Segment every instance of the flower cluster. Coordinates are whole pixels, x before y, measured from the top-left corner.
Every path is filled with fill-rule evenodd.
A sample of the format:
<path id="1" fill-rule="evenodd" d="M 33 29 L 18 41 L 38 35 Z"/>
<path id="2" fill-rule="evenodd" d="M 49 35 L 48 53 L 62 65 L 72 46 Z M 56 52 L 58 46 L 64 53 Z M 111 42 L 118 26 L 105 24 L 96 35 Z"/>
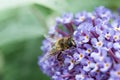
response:
<path id="1" fill-rule="evenodd" d="M 70 14 L 72 13 L 65 14 L 61 17 L 59 17 L 56 19 L 56 23 L 55 27 L 52 27 L 48 33 L 49 33 L 45 40 L 44 39 L 43 44 L 41 48 L 44 54 L 41 58 L 41 56 L 40 55 L 38 63 L 41 69 L 46 74 L 51 77 L 52 80 L 120 80 L 120 19 L 119 15 L 113 13 L 108 9 L 102 6 L 99 7 L 98 7 L 92 12 L 82 12 L 75 14 L 77 15 Z M 63 59 L 60 61 L 57 59 L 56 55 L 51 56 L 47 58 L 46 59 L 45 61 L 41 61 L 42 58 L 43 57 L 50 52 L 53 47 L 54 43 L 60 38 L 69 37 L 67 36 L 71 36 L 75 42 L 76 46 L 77 47 L 72 47 L 63 51 L 60 52 L 62 53 L 58 55 Z"/>

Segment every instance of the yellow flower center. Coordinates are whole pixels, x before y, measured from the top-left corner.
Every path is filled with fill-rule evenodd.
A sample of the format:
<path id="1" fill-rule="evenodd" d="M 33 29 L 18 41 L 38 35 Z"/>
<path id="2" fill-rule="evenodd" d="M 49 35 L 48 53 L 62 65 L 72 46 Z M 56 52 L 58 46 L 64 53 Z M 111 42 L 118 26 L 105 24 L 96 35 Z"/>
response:
<path id="1" fill-rule="evenodd" d="M 105 37 L 105 38 L 109 39 L 110 38 L 110 34 L 106 34 Z"/>
<path id="2" fill-rule="evenodd" d="M 109 65 L 110 64 L 106 63 L 105 66 L 108 67 Z"/>
<path id="3" fill-rule="evenodd" d="M 91 51 L 92 50 L 88 49 L 87 52 L 90 53 Z"/>
<path id="4" fill-rule="evenodd" d="M 117 75 L 120 76 L 120 71 L 119 72 L 118 70 Z"/>
<path id="5" fill-rule="evenodd" d="M 82 21 L 86 20 L 85 19 L 84 16 L 81 16 L 80 19 Z"/>
<path id="6" fill-rule="evenodd" d="M 71 60 L 71 63 L 75 63 L 75 61 L 73 60 Z"/>
<path id="7" fill-rule="evenodd" d="M 90 61 L 88 61 L 88 64 L 90 64 Z"/>
<path id="8" fill-rule="evenodd" d="M 114 39 L 117 40 L 120 38 L 116 35 L 114 35 Z"/>
<path id="9" fill-rule="evenodd" d="M 86 35 L 85 38 L 87 40 L 90 38 Z"/>
<path id="10" fill-rule="evenodd" d="M 102 42 L 100 41 L 96 43 L 98 47 L 99 45 L 99 47 L 102 46 Z"/>
<path id="11" fill-rule="evenodd" d="M 120 28 L 119 27 L 115 27 L 114 30 L 116 31 L 120 31 Z"/>
<path id="12" fill-rule="evenodd" d="M 80 54 L 80 58 L 84 57 L 82 56 L 84 55 Z"/>

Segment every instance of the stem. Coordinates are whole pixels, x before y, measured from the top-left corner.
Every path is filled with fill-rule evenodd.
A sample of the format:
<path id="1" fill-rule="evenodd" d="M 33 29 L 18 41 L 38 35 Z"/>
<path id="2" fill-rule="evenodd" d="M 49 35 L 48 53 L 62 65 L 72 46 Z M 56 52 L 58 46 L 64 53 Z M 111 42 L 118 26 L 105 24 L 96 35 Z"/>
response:
<path id="1" fill-rule="evenodd" d="M 68 36 L 68 34 L 57 28 L 56 29 L 57 32 L 65 37 L 66 36 Z"/>
<path id="2" fill-rule="evenodd" d="M 73 75 L 70 74 L 69 74 L 60 75 L 64 78 L 69 77 Z"/>
<path id="3" fill-rule="evenodd" d="M 91 34 L 96 38 L 100 37 L 99 36 L 96 32 L 90 31 Z"/>
<path id="4" fill-rule="evenodd" d="M 110 48 L 108 52 L 113 59 L 116 63 L 120 63 L 120 62 L 115 56 L 115 55 L 111 49 Z"/>
<path id="5" fill-rule="evenodd" d="M 65 24 L 65 26 L 68 30 L 71 35 L 74 31 L 72 24 L 73 23 L 68 23 L 70 24 Z"/>

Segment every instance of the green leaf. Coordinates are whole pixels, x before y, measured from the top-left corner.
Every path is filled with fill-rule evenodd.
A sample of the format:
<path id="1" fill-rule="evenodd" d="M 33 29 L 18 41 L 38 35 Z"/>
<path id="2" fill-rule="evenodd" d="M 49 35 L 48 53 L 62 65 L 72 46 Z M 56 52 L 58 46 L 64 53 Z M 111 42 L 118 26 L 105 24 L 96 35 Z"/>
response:
<path id="1" fill-rule="evenodd" d="M 76 12 L 81 11 L 93 11 L 94 8 L 99 6 L 103 6 L 111 8 L 109 7 L 115 5 L 115 4 L 112 5 L 113 2 L 117 2 L 116 1 L 108 0 L 74 0 L 76 1 L 72 0 L 68 0 L 69 7 L 68 5 L 68 11 Z"/>
<path id="2" fill-rule="evenodd" d="M 34 1 L 35 0 L 0 0 L 0 11 L 14 8 L 28 5 L 32 4 Z"/>
<path id="3" fill-rule="evenodd" d="M 0 73 L 1 75 L 3 71 L 4 59 L 3 54 L 0 50 Z"/>
<path id="4" fill-rule="evenodd" d="M 67 11 L 68 5 L 67 0 L 36 0 L 36 3 L 40 5 L 44 6 L 51 9 L 52 10 L 57 11 L 55 12 L 63 13 L 66 9 Z"/>
<path id="5" fill-rule="evenodd" d="M 92 11 L 95 7 L 100 6 L 104 6 L 112 9 L 116 9 L 120 6 L 119 2 L 120 2 L 119 0 L 114 1 L 110 0 L 102 1 L 104 0 L 96 0 L 98 1 L 92 0 L 74 0 L 76 1 L 72 0 L 37 0 L 36 3 L 40 5 L 44 6 L 51 9 L 51 10 L 55 10 L 57 12 L 62 13 L 67 11 L 68 12 L 74 12 L 74 13 L 79 11 L 83 11 L 87 10 L 88 11 Z"/>
<path id="6" fill-rule="evenodd" d="M 11 42 L 19 41 L 28 39 L 32 38 L 39 37 L 45 33 L 47 29 L 46 26 L 45 21 L 41 19 L 39 19 L 41 18 L 34 15 L 36 14 L 34 14 L 35 12 L 32 12 L 32 8 L 28 8 L 24 7 L 22 8 L 18 8 L 16 14 L 15 14 L 11 17 L 3 21 L 4 20 L 0 21 L 0 46 L 7 44 Z"/>
<path id="7" fill-rule="evenodd" d="M 14 8 L 28 5 L 36 3 L 37 4 L 39 4 L 48 8 L 52 10 L 54 10 L 58 12 L 64 12 L 62 11 L 66 10 L 67 6 L 68 5 L 66 0 L 18 0 L 20 1 L 16 0 L 1 0 L 0 3 L 0 11 L 3 10 L 11 9 Z"/>
<path id="8" fill-rule="evenodd" d="M 53 13 L 53 10 L 49 9 L 50 8 L 37 4 L 35 4 L 31 6 L 33 10 L 36 10 L 38 14 L 39 15 L 43 15 L 40 17 L 44 16 L 42 17 L 46 18 Z M 42 10 L 42 14 L 41 12 Z"/>
<path id="9" fill-rule="evenodd" d="M 41 72 L 39 67 L 37 63 L 38 61 L 38 57 L 41 53 L 42 55 L 42 53 L 39 48 L 41 44 L 40 43 L 43 39 L 43 37 L 39 37 L 41 38 L 29 39 L 29 41 L 24 41 L 17 43 L 19 42 L 12 44 L 12 46 L 11 51 L 7 51 L 5 50 L 11 47 L 11 45 L 7 45 L 7 47 L 3 49 L 2 50 L 4 54 L 5 58 L 4 73 L 4 75 L 3 80 L 49 80 L 49 78 Z M 17 46 L 18 45 L 20 46 Z M 8 53 L 10 54 L 7 54 Z"/>
<path id="10" fill-rule="evenodd" d="M 4 65 L 4 56 L 2 52 L 0 50 L 0 80 L 4 79 L 3 78 Z"/>
<path id="11" fill-rule="evenodd" d="M 28 5 L 33 4 L 35 3 L 48 8 L 57 12 L 62 13 L 68 11 L 73 12 L 77 12 L 83 10 L 93 10 L 94 7 L 104 5 L 102 6 L 106 6 L 112 8 L 118 8 L 120 5 L 119 3 L 120 1 L 118 0 L 115 1 L 109 0 L 104 1 L 106 0 L 74 0 L 76 1 L 72 0 L 18 0 L 20 1 L 16 0 L 1 0 L 0 3 L 0 11 L 3 10 L 5 10 L 18 7 L 24 6 Z"/>

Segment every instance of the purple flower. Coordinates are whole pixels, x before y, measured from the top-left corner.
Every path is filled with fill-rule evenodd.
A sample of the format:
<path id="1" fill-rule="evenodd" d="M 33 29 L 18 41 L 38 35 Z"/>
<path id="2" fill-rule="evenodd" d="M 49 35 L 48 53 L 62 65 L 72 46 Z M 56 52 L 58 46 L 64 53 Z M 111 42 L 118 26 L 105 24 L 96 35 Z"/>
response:
<path id="1" fill-rule="evenodd" d="M 100 18 L 104 19 L 108 21 L 110 20 L 112 16 L 113 16 L 111 11 L 103 6 L 101 6 L 97 8 L 96 7 L 95 12 L 96 16 Z"/>
<path id="2" fill-rule="evenodd" d="M 120 80 L 120 64 L 118 64 L 113 67 L 113 68 L 110 72 L 110 76 L 109 80 Z"/>
<path id="3" fill-rule="evenodd" d="M 85 12 L 80 12 L 75 15 L 75 20 L 74 21 L 76 25 L 78 25 L 84 21 L 88 18 L 88 13 L 84 11 Z"/>
<path id="4" fill-rule="evenodd" d="M 120 16 L 118 19 L 112 22 L 112 24 L 111 24 L 114 30 L 114 31 L 119 32 L 120 32 L 120 22 L 119 24 L 120 20 L 119 21 Z"/>
<path id="5" fill-rule="evenodd" d="M 83 45 L 85 48 L 85 50 L 87 54 L 90 54 L 93 50 L 91 45 L 89 44 L 85 44 Z"/>
<path id="6" fill-rule="evenodd" d="M 94 48 L 101 49 L 102 48 L 104 43 L 103 44 L 104 40 L 103 36 L 100 35 L 98 38 L 93 38 L 92 37 L 91 42 Z"/>
<path id="7" fill-rule="evenodd" d="M 59 23 L 66 24 L 71 23 L 73 18 L 73 14 L 71 13 L 67 14 L 63 14 L 62 17 L 60 17 L 56 18 L 56 22 Z"/>
<path id="8" fill-rule="evenodd" d="M 120 60 L 120 50 L 119 50 L 115 52 L 115 56 Z"/>
<path id="9" fill-rule="evenodd" d="M 53 27 L 51 27 L 41 47 L 43 54 L 44 55 L 39 57 L 38 63 L 42 71 L 49 76 L 53 80 L 120 80 L 120 17 L 108 9 L 102 6 L 96 8 L 93 12 L 86 12 L 86 11 L 78 13 L 74 15 L 70 13 L 64 15 L 56 19 L 56 25 Z M 51 53 L 53 49 L 60 48 L 55 46 L 56 41 L 57 41 L 62 38 L 66 38 L 64 37 L 70 37 L 74 40 L 75 44 L 75 46 L 70 46 L 70 43 L 69 45 L 70 47 L 66 49 L 58 51 L 57 51 L 53 54 L 55 55 L 45 56 Z M 65 44 L 68 45 L 68 42 L 63 44 L 63 48 Z M 42 60 L 44 56 L 45 60 Z"/>

